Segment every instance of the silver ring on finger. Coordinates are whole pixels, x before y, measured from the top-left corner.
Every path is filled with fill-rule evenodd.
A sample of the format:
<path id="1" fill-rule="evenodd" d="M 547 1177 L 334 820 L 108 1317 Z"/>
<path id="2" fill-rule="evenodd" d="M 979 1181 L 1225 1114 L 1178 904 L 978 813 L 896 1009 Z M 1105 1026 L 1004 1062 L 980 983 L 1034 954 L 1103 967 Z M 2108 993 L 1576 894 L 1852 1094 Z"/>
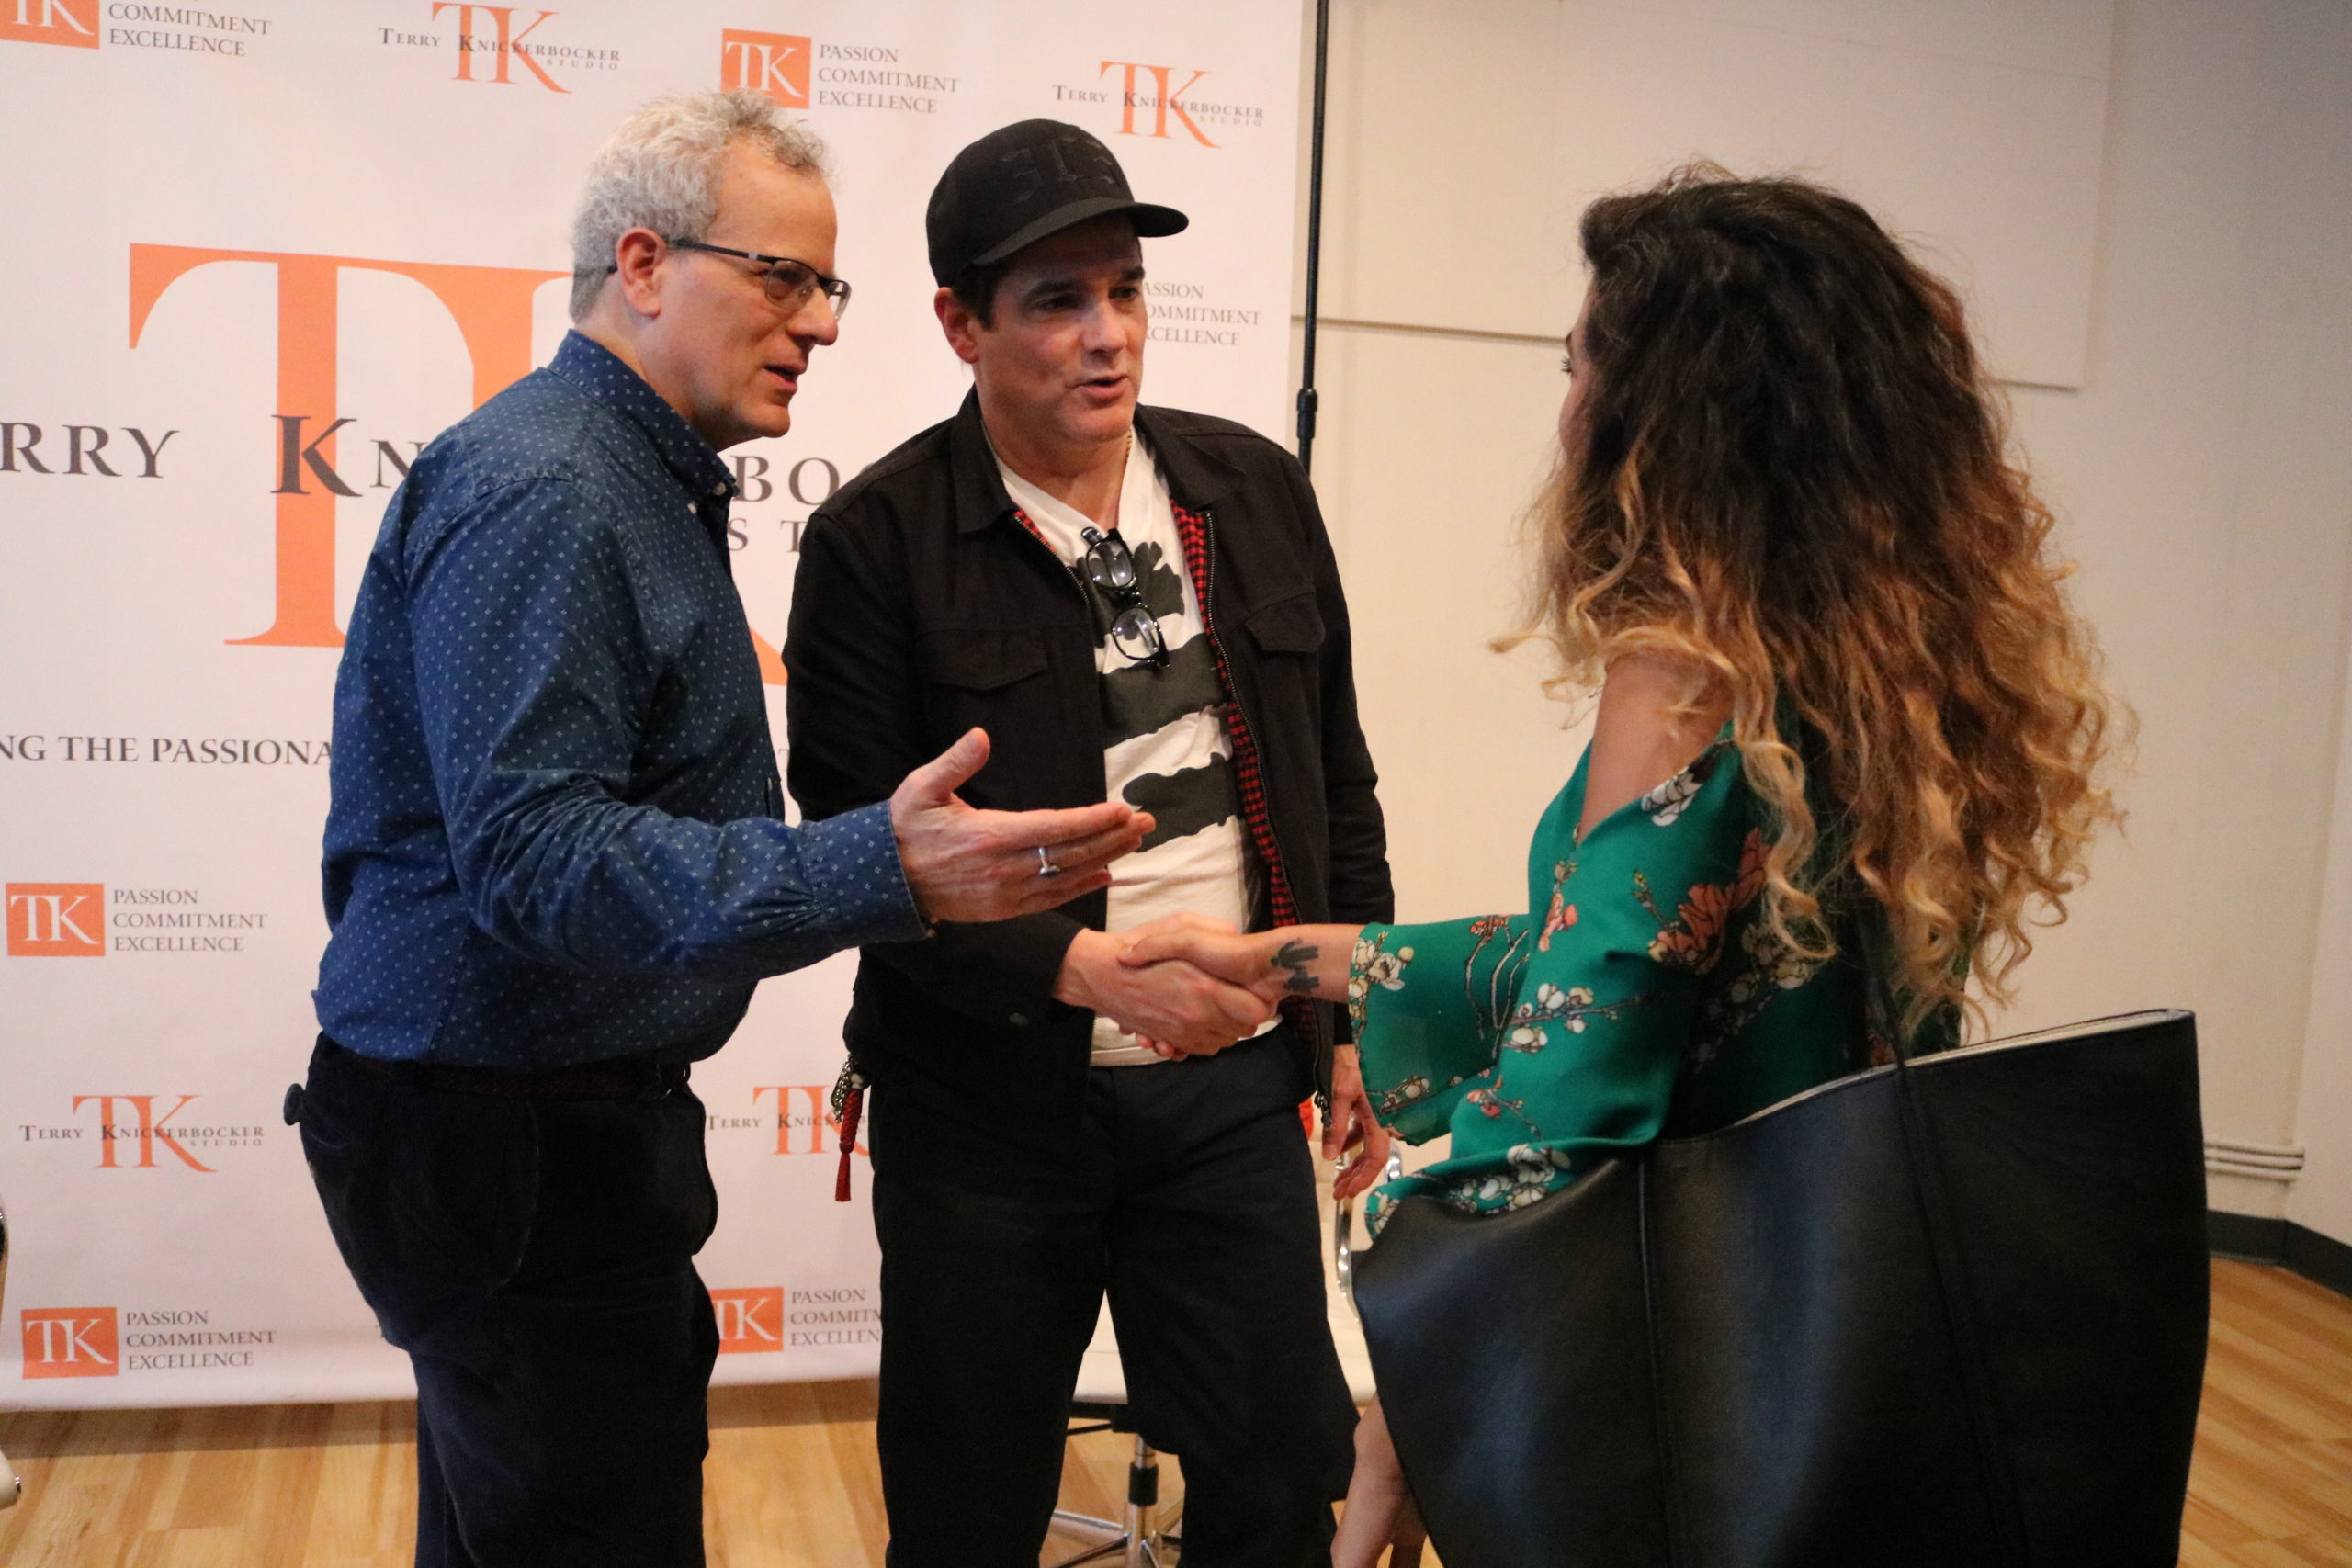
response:
<path id="1" fill-rule="evenodd" d="M 1038 861 L 1038 875 L 1045 878 L 1054 878 L 1063 874 L 1063 868 L 1053 863 L 1045 846 L 1041 845 L 1036 847 Z"/>

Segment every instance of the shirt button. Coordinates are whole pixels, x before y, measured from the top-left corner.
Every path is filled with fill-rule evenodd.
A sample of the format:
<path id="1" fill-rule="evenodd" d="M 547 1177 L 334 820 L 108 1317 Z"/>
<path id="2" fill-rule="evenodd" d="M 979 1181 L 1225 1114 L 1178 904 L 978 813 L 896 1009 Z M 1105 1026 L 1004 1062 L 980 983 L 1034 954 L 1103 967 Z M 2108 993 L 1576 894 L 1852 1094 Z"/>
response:
<path id="1" fill-rule="evenodd" d="M 1018 1027 L 1026 1027 L 1030 1021 L 1026 1014 L 1020 1012 L 1011 1014 L 1008 1021 L 1012 1025 Z"/>

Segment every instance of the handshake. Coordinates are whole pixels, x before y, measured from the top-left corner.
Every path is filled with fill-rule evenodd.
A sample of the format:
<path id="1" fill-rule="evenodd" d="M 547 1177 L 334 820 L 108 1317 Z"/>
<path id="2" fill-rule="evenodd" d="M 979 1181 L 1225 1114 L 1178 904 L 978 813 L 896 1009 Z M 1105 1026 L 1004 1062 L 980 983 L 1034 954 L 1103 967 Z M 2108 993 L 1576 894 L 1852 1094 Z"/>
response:
<path id="1" fill-rule="evenodd" d="M 1257 1032 L 1286 993 L 1335 998 L 1345 985 L 1344 966 L 1332 978 L 1314 972 L 1317 932 L 1344 958 L 1353 933 L 1341 928 L 1295 928 L 1251 935 L 1220 920 L 1186 913 L 1115 934 L 1083 929 L 1069 949 L 1054 992 L 1057 999 L 1103 1015 L 1169 1056 L 1211 1055 Z M 990 748 L 986 732 L 974 728 L 934 761 L 910 773 L 891 797 L 890 815 L 905 875 L 926 915 L 934 920 L 986 921 L 1038 912 L 1111 884 L 1110 863 L 1135 850 L 1153 825 L 1153 818 L 1123 804 L 1014 813 L 974 809 L 955 792 L 986 763 Z"/>
<path id="2" fill-rule="evenodd" d="M 1187 913 L 1116 933 L 1080 930 L 1065 958 L 1055 993 L 1058 999 L 1108 1017 L 1166 1057 L 1210 1055 L 1256 1033 L 1287 995 L 1334 1000 L 1343 998 L 1355 929 L 1342 926 L 1291 927 L 1249 934 L 1226 922 Z M 1371 1112 L 1353 1046 L 1334 1050 L 1329 1111 L 1323 1129 L 1322 1153 L 1336 1162 L 1351 1147 L 1362 1150 L 1334 1180 L 1334 1197 L 1345 1200 L 1368 1188 L 1387 1158 L 1388 1134 Z"/>
<path id="3" fill-rule="evenodd" d="M 1273 1015 L 1277 1002 L 1294 988 L 1285 972 L 1271 961 L 1288 931 L 1245 934 L 1228 922 L 1183 913 L 1117 933 L 1081 930 L 1065 959 L 1056 993 L 1058 999 L 1109 1018 L 1165 1056 L 1210 1055 L 1252 1035 Z"/>
<path id="4" fill-rule="evenodd" d="M 1068 949 L 1053 992 L 1057 1000 L 1106 1017 L 1165 1057 L 1211 1056 L 1258 1032 L 1286 995 L 1337 1001 L 1344 996 L 1356 928 L 1325 924 L 1245 934 L 1228 922 L 1186 913 L 1114 934 L 1081 928 Z M 891 797 L 890 814 L 905 874 L 927 917 L 938 920 L 987 921 L 1045 910 L 1111 883 L 1110 863 L 1133 851 L 1153 825 L 1150 817 L 1120 803 L 1019 813 L 974 809 L 956 793 L 988 760 L 988 737 L 975 728 L 937 759 L 910 773 Z M 1335 1049 L 1322 1152 L 1330 1160 L 1361 1145 L 1362 1154 L 1335 1179 L 1334 1195 L 1344 1200 L 1367 1188 L 1386 1158 L 1387 1134 L 1369 1111 L 1353 1047 Z"/>

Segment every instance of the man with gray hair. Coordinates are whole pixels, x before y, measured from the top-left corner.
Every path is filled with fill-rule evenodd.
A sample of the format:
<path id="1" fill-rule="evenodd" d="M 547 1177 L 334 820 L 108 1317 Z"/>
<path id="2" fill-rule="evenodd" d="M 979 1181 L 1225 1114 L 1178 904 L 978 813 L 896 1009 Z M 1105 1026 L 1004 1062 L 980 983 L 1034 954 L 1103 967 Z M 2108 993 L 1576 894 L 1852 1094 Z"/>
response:
<path id="1" fill-rule="evenodd" d="M 417 1380 L 420 1568 L 698 1564 L 706 1390 L 718 1336 L 693 1260 L 717 1217 L 688 1066 L 727 1042 L 758 979 L 863 942 L 920 941 L 933 921 L 985 921 L 1036 911 L 1107 886 L 1106 863 L 1139 842 L 1149 819 L 1122 805 L 1025 813 L 974 811 L 953 793 L 987 759 L 987 737 L 973 729 L 869 809 L 787 828 L 751 634 L 729 574 L 727 446 L 788 431 L 791 403 L 816 347 L 832 343 L 849 290 L 832 273 L 836 221 L 816 141 L 753 93 L 662 98 L 626 122 L 593 163 L 575 229 L 574 330 L 550 361 L 444 434 L 413 465 L 368 562 L 337 682 L 323 886 L 331 933 L 314 999 L 322 1031 L 306 1081 L 287 1095 L 337 1245 L 388 1339 L 411 1354 Z"/>

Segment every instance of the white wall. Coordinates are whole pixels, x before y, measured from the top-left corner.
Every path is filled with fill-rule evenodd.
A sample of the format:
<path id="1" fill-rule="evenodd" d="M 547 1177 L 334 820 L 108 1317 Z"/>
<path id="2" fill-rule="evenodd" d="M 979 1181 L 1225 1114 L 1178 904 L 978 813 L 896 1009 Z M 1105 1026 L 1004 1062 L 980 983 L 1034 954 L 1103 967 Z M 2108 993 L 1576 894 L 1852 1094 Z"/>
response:
<path id="1" fill-rule="evenodd" d="M 2352 681 L 2347 681 L 2347 702 L 2338 757 L 2335 807 L 2315 950 L 2316 958 L 2298 1099 L 2297 1129 L 2305 1166 L 2289 1193 L 2288 1218 L 2343 1242 L 2352 1243 Z"/>
<path id="2" fill-rule="evenodd" d="M 2161 1003 L 2200 1013 L 2209 1135 L 2259 1148 L 2291 1146 L 2312 987 L 2337 761 L 2352 532 L 2352 9 L 2342 0 L 2117 0 L 2104 61 L 2078 386 L 2013 386 L 2018 439 L 2082 568 L 2077 592 L 2143 724 L 2127 837 L 2104 843 L 2069 924 L 2044 938 L 2006 1030 Z M 1325 287 L 1360 325 L 1324 326 L 1316 479 L 1338 536 L 1355 608 L 1367 728 L 1384 776 L 1403 914 L 1413 919 L 1520 906 L 1526 832 L 1579 743 L 1537 691 L 1532 654 L 1497 659 L 1483 643 L 1510 621 L 1520 566 L 1510 527 L 1545 463 L 1560 384 L 1555 341 L 1574 296 L 1573 223 L 1541 138 L 1569 133 L 1563 73 L 1527 65 L 1560 57 L 1562 28 L 1627 9 L 1744 24 L 1835 10 L 1849 37 L 1879 14 L 1941 15 L 1955 76 L 1973 69 L 1952 19 L 1975 17 L 2018 67 L 2088 79 L 2076 6 L 2042 62 L 2014 57 L 2023 7 L 1935 0 L 1668 0 L 1618 7 L 1550 0 L 1335 0 Z M 1690 123 L 1746 130 L 1816 77 L 1761 69 L 1747 74 L 1652 73 L 1655 95 L 1688 94 Z M 2072 275 L 2059 257 L 1986 276 L 1949 232 L 1936 247 L 1996 320 L 2019 321 L 2018 301 L 2062 331 Z M 1530 297 L 1528 252 L 1548 246 L 1558 271 L 1553 321 L 1472 317 L 1420 301 Z M 2283 1183 L 2222 1171 L 2212 1180 L 2215 1206 L 2260 1215 L 2285 1213 Z M 1975 156 L 2035 187 L 2016 147 L 1987 132 Z M 1883 207 L 1907 187 L 1883 172 L 1852 177 Z M 2317 1187 L 2327 1106 L 2303 1114 Z M 2342 967 L 2349 916 L 2332 931 L 2327 964 Z M 1783 140 L 1777 163 L 1828 164 Z M 1944 176 L 1926 164 L 1905 175 L 1922 189 Z M 2352 1235 L 2352 1204 L 2320 1227 Z M 1755 94 L 1743 117 L 1726 111 L 1725 93 Z M 1648 102 L 1650 123 L 1672 124 L 1675 106 Z"/>

